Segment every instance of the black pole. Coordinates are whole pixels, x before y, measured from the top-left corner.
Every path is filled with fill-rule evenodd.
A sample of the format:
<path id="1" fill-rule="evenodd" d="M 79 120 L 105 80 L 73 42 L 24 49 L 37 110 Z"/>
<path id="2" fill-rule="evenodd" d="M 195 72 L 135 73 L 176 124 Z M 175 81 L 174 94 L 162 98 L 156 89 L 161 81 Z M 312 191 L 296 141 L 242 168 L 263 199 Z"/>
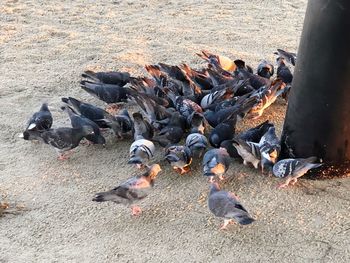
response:
<path id="1" fill-rule="evenodd" d="M 309 0 L 307 8 L 301 40 L 298 52 L 297 61 L 281 140 L 282 145 L 281 158 L 288 158 L 316 156 L 323 160 L 328 167 L 349 167 L 350 153 L 350 0 Z"/>

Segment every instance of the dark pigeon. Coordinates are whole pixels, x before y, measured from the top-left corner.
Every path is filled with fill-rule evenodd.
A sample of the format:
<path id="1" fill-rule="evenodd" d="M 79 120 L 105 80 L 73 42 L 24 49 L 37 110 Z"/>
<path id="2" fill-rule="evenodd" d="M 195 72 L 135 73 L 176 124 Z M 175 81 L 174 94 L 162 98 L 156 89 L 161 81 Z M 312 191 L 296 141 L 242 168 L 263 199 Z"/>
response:
<path id="1" fill-rule="evenodd" d="M 73 128 L 80 128 L 84 126 L 89 126 L 93 128 L 94 134 L 87 135 L 85 138 L 90 142 L 94 144 L 100 144 L 104 145 L 106 144 L 106 140 L 105 139 L 101 134 L 99 127 L 96 123 L 85 117 L 81 115 L 76 114 L 69 106 L 61 107 L 63 111 L 67 112 L 68 115 L 71 121 L 71 124 Z"/>
<path id="2" fill-rule="evenodd" d="M 77 147 L 83 138 L 89 135 L 93 135 L 95 130 L 90 126 L 85 126 L 78 128 L 65 128 L 65 127 L 54 129 L 46 130 L 41 132 L 35 131 L 26 131 L 31 136 L 35 137 L 54 148 L 57 152 L 59 156 L 58 159 L 63 160 L 68 159 L 68 157 L 65 153 Z"/>
<path id="3" fill-rule="evenodd" d="M 108 72 L 95 72 L 87 70 L 82 75 L 83 78 L 86 78 L 94 82 L 100 82 L 106 84 L 110 84 L 117 85 L 121 87 L 125 85 L 130 82 L 130 74 L 127 72 L 112 72 L 114 71 Z"/>
<path id="4" fill-rule="evenodd" d="M 98 83 L 86 81 L 81 81 L 81 88 L 86 91 L 91 95 L 109 104 L 113 103 L 126 102 L 127 100 L 128 89 L 121 87 L 117 85 Z"/>
<path id="5" fill-rule="evenodd" d="M 52 115 L 48 107 L 48 103 L 43 103 L 39 111 L 33 114 L 29 121 L 28 122 L 26 129 L 26 131 L 30 130 L 35 131 L 42 131 L 50 129 L 52 125 L 53 121 Z"/>

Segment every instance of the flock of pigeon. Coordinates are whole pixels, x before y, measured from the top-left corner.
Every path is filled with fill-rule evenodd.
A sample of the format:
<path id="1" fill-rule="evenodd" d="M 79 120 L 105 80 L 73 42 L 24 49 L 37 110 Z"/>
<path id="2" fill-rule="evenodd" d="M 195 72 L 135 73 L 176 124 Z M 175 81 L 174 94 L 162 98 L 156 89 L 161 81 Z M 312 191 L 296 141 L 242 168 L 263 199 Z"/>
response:
<path id="1" fill-rule="evenodd" d="M 128 72 L 97 72 L 87 71 L 82 74 L 81 88 L 90 94 L 107 103 L 106 110 L 70 97 L 62 99 L 62 108 L 69 116 L 72 127 L 51 128 L 53 119 L 46 102 L 32 117 L 23 133 L 24 140 L 38 140 L 51 146 L 57 151 L 61 160 L 67 159 L 69 151 L 78 146 L 84 137 L 91 144 L 106 144 L 103 129 L 111 129 L 120 140 L 127 133 L 131 133 L 134 140 L 130 147 L 130 158 L 128 162 L 146 171 L 129 179 L 110 191 L 97 193 L 92 200 L 97 202 L 110 201 L 132 207 L 132 215 L 140 215 L 141 209 L 134 203 L 146 197 L 161 169 L 160 165 L 151 163 L 155 150 L 155 142 L 165 149 L 164 159 L 181 175 L 190 171 L 193 160 L 202 160 L 203 175 L 209 178 L 210 186 L 208 205 L 211 212 L 216 216 L 224 219 L 223 230 L 234 219 L 242 225 L 253 223 L 253 219 L 234 194 L 220 189 L 218 182 L 223 180 L 233 158 L 242 159 L 244 165 L 251 165 L 256 169 L 260 168 L 263 173 L 270 173 L 286 180 L 280 187 L 296 184 L 298 178 L 309 170 L 320 166 L 315 157 L 303 159 L 287 159 L 279 160 L 280 140 L 276 135 L 274 125 L 268 121 L 239 134 L 235 133 L 236 123 L 243 118 L 259 118 L 263 113 L 280 95 L 287 100 L 293 77 L 289 64 L 295 66 L 296 54 L 277 49 L 277 74 L 274 78 L 274 66 L 263 59 L 259 65 L 256 72 L 242 60 L 233 61 L 227 57 L 213 54 L 207 51 L 197 54 L 207 62 L 205 67 L 197 71 L 186 64 L 175 66 L 162 63 L 144 66 L 151 77 L 132 77 Z M 131 116 L 124 105 L 136 104 L 140 111 L 134 112 Z M 184 144 L 178 144 L 186 137 Z M 213 148 L 209 149 L 209 143 Z"/>

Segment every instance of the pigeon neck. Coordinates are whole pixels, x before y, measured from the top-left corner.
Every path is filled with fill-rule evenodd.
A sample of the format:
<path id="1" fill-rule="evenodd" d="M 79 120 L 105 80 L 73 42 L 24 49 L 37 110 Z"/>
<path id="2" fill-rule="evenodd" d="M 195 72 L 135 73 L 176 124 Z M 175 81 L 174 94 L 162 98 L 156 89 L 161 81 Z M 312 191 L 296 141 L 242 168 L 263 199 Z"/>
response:
<path id="1" fill-rule="evenodd" d="M 220 190 L 216 184 L 212 184 L 210 190 L 210 195 L 216 192 L 220 191 Z"/>

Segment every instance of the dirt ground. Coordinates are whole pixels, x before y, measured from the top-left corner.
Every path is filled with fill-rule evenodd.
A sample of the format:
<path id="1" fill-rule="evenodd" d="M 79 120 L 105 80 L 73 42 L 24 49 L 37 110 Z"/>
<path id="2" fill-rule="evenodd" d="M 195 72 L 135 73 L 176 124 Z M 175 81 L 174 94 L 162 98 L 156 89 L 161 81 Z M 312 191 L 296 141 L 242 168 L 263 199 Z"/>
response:
<path id="1" fill-rule="evenodd" d="M 79 88 L 80 73 L 84 70 L 126 70 L 135 75 L 146 75 L 143 65 L 160 62 L 177 64 L 185 62 L 197 68 L 204 64 L 194 53 L 206 49 L 235 58 L 242 58 L 255 67 L 262 57 L 274 61 L 273 52 L 278 48 L 294 51 L 298 48 L 307 0 L 287 1 L 283 0 L 247 1 L 194 0 L 190 1 L 161 0 L 141 1 L 137 0 L 113 1 L 1 0 L 0 5 L 0 157 L 0 200 L 9 204 L 8 213 L 0 218 L 0 262 L 350 262 L 350 195 L 350 178 L 327 181 L 301 180 L 296 186 L 283 190 L 276 190 L 279 179 L 265 177 L 253 170 L 232 162 L 224 188 L 235 192 L 257 221 L 248 226 L 233 225 L 226 231 L 218 231 L 221 221 L 213 217 L 207 207 L 208 184 L 201 174 L 200 163 L 194 163 L 192 174 L 180 177 L 161 159 L 162 151 L 159 147 L 156 160 L 163 168 L 152 194 L 141 203 L 144 211 L 140 217 L 133 219 L 128 208 L 110 203 L 97 204 L 91 201 L 94 193 L 109 189 L 138 171 L 127 164 L 130 140 L 118 141 L 112 136 L 108 136 L 107 147 L 91 146 L 79 146 L 70 161 L 57 161 L 55 152 L 46 145 L 31 143 L 17 138 L 27 120 L 43 101 L 47 101 L 55 119 L 54 127 L 68 125 L 68 117 L 59 110 L 61 96 L 72 96 L 101 106 L 105 106 Z M 280 133 L 286 106 L 280 99 L 258 121 L 245 121 L 239 129 L 245 129 L 268 119 L 275 122 Z"/>

